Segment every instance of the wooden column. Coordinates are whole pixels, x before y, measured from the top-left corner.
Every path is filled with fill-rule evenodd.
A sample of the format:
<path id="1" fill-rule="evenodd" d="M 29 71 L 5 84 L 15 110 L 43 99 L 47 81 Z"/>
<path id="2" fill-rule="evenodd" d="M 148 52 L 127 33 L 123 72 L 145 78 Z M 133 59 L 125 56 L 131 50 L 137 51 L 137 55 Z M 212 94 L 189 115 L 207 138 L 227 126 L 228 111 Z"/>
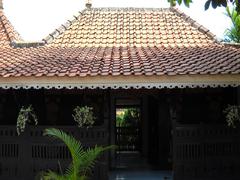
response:
<path id="1" fill-rule="evenodd" d="M 149 156 L 148 155 L 148 146 L 149 148 L 148 139 L 148 130 L 149 126 L 148 121 L 149 120 L 148 117 L 148 96 L 146 95 L 144 95 L 142 102 L 142 109 L 141 113 L 142 112 L 141 116 L 142 120 L 142 152 L 145 157 Z"/>
<path id="2" fill-rule="evenodd" d="M 104 105 L 103 103 L 104 108 L 103 108 L 104 110 L 103 115 L 104 113 L 103 119 L 104 117 L 103 124 L 104 128 L 108 129 L 109 128 L 110 114 L 110 92 L 108 91 L 109 92 L 105 92 L 104 95 L 104 103 L 103 101 Z"/>
<path id="3" fill-rule="evenodd" d="M 181 176 L 182 170 L 181 172 L 181 167 L 177 166 L 176 161 L 177 163 L 177 157 L 176 155 L 177 151 L 176 140 L 176 136 L 177 118 L 177 114 L 176 103 L 177 105 L 176 99 L 171 96 L 172 97 L 169 97 L 167 101 L 168 101 L 169 105 L 169 112 L 172 129 L 171 131 L 172 139 L 172 148 L 173 158 L 172 162 L 173 174 L 174 180 L 179 180 L 179 176 Z"/>
<path id="4" fill-rule="evenodd" d="M 238 100 L 236 101 L 238 101 L 238 105 L 240 105 L 240 86 L 238 87 L 237 88 L 237 96 Z"/>
<path id="5" fill-rule="evenodd" d="M 56 125 L 59 118 L 59 107 L 58 103 L 60 102 L 60 99 L 55 97 L 46 97 L 45 95 L 45 102 L 46 112 L 46 116 L 47 124 L 49 124 Z"/>
<path id="6" fill-rule="evenodd" d="M 115 140 L 116 142 L 115 136 L 116 138 L 115 131 L 115 123 L 116 115 L 115 100 L 115 96 L 114 96 L 112 91 L 110 89 L 109 94 L 109 115 L 110 113 L 109 120 L 109 127 L 108 125 L 109 133 L 110 133 L 109 136 L 109 141 L 111 145 L 112 145 L 116 144 Z M 115 164 L 114 165 L 115 155 L 115 150 L 111 150 L 110 155 L 110 167 L 113 168 Z"/>
<path id="7" fill-rule="evenodd" d="M 162 169 L 168 169 L 169 167 L 169 161 L 168 163 L 169 154 L 171 151 L 170 145 L 172 145 L 172 139 L 170 134 L 171 132 L 171 124 L 169 114 L 169 110 L 168 105 L 163 97 L 160 97 L 158 100 L 158 135 L 159 139 L 158 146 L 159 151 L 158 155 L 159 159 L 159 167 Z"/>

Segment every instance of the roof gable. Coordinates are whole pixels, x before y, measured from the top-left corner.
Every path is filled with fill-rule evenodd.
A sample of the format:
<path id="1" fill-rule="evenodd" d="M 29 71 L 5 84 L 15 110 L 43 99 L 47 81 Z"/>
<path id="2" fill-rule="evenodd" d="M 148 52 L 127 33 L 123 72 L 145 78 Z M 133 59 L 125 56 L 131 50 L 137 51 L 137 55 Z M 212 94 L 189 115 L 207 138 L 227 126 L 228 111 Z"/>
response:
<path id="1" fill-rule="evenodd" d="M 240 53 L 238 49 L 224 45 L 220 43 L 215 43 L 215 37 L 206 29 L 201 26 L 184 14 L 173 8 L 167 9 L 103 8 L 97 9 L 86 9 L 45 39 L 48 45 L 44 46 L 41 42 L 23 42 L 12 47 L 8 47 L 10 42 L 18 40 L 18 35 L 13 29 L 3 14 L 1 14 L 0 25 L 0 88 L 65 88 L 115 88 L 142 88 L 205 87 L 209 86 L 213 87 L 240 86 Z"/>
<path id="2" fill-rule="evenodd" d="M 166 45 L 174 46 L 195 45 L 205 45 L 215 41 L 215 36 L 212 34 L 205 28 L 198 24 L 188 16 L 174 8 L 168 8 L 164 9 L 154 8 L 149 9 L 143 8 L 89 8 L 91 9 L 86 9 L 75 16 L 73 20 L 69 21 L 47 37 L 44 41 L 48 43 L 50 46 L 61 47 L 96 47 L 127 46 L 134 47 L 132 46 L 140 47 Z"/>
<path id="3" fill-rule="evenodd" d="M 11 43 L 15 41 L 20 41 L 21 39 L 20 35 L 16 32 L 11 24 L 7 18 L 4 14 L 3 10 L 0 9 L 0 47 L 10 46 Z"/>

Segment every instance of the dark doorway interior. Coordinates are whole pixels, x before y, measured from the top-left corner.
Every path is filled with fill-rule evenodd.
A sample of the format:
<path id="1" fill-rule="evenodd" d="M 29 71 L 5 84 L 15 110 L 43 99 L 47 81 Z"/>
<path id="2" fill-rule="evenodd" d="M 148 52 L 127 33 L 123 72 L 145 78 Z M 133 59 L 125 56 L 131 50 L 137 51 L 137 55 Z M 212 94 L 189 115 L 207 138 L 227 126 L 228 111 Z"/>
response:
<path id="1" fill-rule="evenodd" d="M 142 136 L 141 115 L 141 111 L 140 106 L 118 106 L 116 109 L 116 125 L 115 123 L 116 143 L 117 147 L 116 154 L 116 168 L 125 169 L 140 169 L 139 165 L 144 166 L 148 163 L 144 159 L 142 155 Z"/>
<path id="2" fill-rule="evenodd" d="M 170 123 L 168 115 L 168 108 L 164 101 L 159 101 L 159 99 L 154 97 L 145 96 L 139 98 L 129 97 L 125 99 L 117 99 L 115 106 L 115 122 L 114 124 L 115 142 L 118 147 L 115 152 L 115 156 L 113 165 L 113 169 L 110 174 L 110 180 L 125 179 L 136 179 L 140 180 L 159 179 L 172 179 L 172 175 L 171 166 L 169 162 L 170 147 L 171 139 L 169 134 L 170 128 L 168 128 L 168 123 Z"/>
<path id="3" fill-rule="evenodd" d="M 118 169 L 137 170 L 141 169 L 162 170 L 171 170 L 172 166 L 172 153 L 171 148 L 172 140 L 170 132 L 171 130 L 171 126 L 168 113 L 168 108 L 165 102 L 161 101 L 157 98 L 153 97 L 149 97 L 147 103 L 142 100 L 138 99 L 117 100 L 115 106 L 115 141 L 117 148 L 115 154 L 114 168 Z"/>
<path id="4" fill-rule="evenodd" d="M 137 152 L 141 151 L 141 127 L 140 112 L 140 108 L 138 107 L 125 107 L 123 108 L 117 108 L 116 111 L 116 143 L 118 147 L 117 151 L 120 152 L 126 151 L 129 152 L 133 152 L 137 151 Z"/>

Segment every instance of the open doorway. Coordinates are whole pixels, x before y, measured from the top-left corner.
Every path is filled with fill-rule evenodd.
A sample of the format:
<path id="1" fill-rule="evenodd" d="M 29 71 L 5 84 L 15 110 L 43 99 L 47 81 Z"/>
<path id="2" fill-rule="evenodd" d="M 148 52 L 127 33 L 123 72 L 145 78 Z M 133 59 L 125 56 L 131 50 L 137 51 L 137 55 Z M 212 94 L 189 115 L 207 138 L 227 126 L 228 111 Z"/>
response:
<path id="1" fill-rule="evenodd" d="M 116 98 L 114 111 L 115 115 L 113 126 L 114 126 L 113 130 L 114 138 L 115 138 L 114 142 L 117 146 L 117 149 L 115 150 L 112 167 L 115 168 L 137 169 L 146 168 L 162 170 L 170 169 L 172 166 L 171 161 L 172 159 L 171 142 L 172 141 L 170 132 L 171 130 L 171 123 L 169 119 L 168 107 L 157 99 L 156 98 L 148 97 L 148 99 L 135 98 L 117 99 Z"/>
<path id="2" fill-rule="evenodd" d="M 141 114 L 141 110 L 140 106 L 119 106 L 121 107 L 116 107 L 116 114 L 115 129 L 116 139 L 115 141 L 117 146 L 116 153 L 116 168 L 121 169 L 137 169 L 141 168 L 138 166 L 145 166 L 147 163 L 144 158 L 142 154 L 142 129 Z"/>
<path id="3" fill-rule="evenodd" d="M 141 119 L 141 112 L 139 107 L 135 106 L 129 107 L 130 106 L 126 107 L 122 107 L 116 108 L 116 121 L 115 129 L 117 150 L 116 151 L 116 168 L 129 168 L 127 169 L 135 168 L 139 164 L 135 164 L 142 158 L 141 152 L 142 148 L 141 138 L 142 136 Z"/>
<path id="4" fill-rule="evenodd" d="M 116 145 L 118 146 L 117 151 L 118 152 L 140 152 L 141 150 L 141 124 L 140 111 L 139 107 L 130 107 L 126 108 L 117 108 L 116 111 Z"/>
<path id="5" fill-rule="evenodd" d="M 171 179 L 171 170 L 167 168 L 172 165 L 169 163 L 169 154 L 171 154 L 170 148 L 169 148 L 171 140 L 168 125 L 169 121 L 167 115 L 168 110 L 166 106 L 158 102 L 158 99 L 148 97 L 144 99 L 136 99 L 132 98 L 124 99 L 116 99 L 114 111 L 115 115 L 113 132 L 115 139 L 114 141 L 117 146 L 112 161 L 113 172 L 111 170 L 110 179 L 117 180 L 119 177 L 127 179 L 131 177 L 139 177 L 136 179 L 159 179 L 163 178 L 167 179 Z"/>

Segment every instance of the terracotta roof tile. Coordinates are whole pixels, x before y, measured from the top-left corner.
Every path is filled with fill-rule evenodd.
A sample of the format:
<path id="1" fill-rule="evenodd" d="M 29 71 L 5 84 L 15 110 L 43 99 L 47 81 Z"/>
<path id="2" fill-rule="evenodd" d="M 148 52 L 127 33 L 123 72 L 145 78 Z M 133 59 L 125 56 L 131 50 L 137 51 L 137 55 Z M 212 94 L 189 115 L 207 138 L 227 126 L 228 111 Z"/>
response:
<path id="1" fill-rule="evenodd" d="M 37 77 L 44 76 L 79 76 L 83 77 L 88 76 L 95 76 L 144 75 L 148 76 L 157 75 L 167 75 L 171 76 L 193 74 L 240 74 L 240 53 L 238 49 L 215 42 L 214 36 L 201 26 L 185 15 L 174 9 L 162 9 L 110 8 L 96 9 L 85 10 L 73 19 L 54 32 L 46 40 L 49 44 L 45 46 L 40 43 L 21 44 L 14 48 L 9 46 L 9 43 L 14 40 L 20 40 L 15 36 L 9 36 L 10 29 L 14 35 L 14 32 L 12 28 L 5 29 L 5 16 L 1 16 L 0 29 L 0 76 L 5 77 L 33 76 Z"/>
<path id="2" fill-rule="evenodd" d="M 83 76 L 110 75 L 116 76 L 121 75 L 168 75 L 199 74 L 239 74 L 240 66 L 239 50 L 237 49 L 217 44 L 213 44 L 205 47 L 165 47 L 163 46 L 155 47 L 88 47 L 67 48 L 53 47 L 23 48 L 0 48 L 0 75 L 4 77 L 19 76 Z"/>
<path id="3" fill-rule="evenodd" d="M 20 41 L 21 39 L 20 35 L 16 32 L 11 24 L 4 14 L 2 9 L 0 9 L 0 47 L 6 46 L 10 46 L 11 43 L 15 41 Z"/>
<path id="4" fill-rule="evenodd" d="M 61 27 L 44 39 L 50 46 L 57 47 L 92 47 L 131 46 L 136 46 L 140 47 L 145 46 L 157 46 L 165 44 L 167 45 L 176 46 L 203 44 L 211 43 L 215 41 L 215 36 L 206 29 L 197 23 L 188 16 L 174 8 L 162 9 L 126 8 L 91 8 L 85 10 L 74 17 L 74 19 Z"/>

